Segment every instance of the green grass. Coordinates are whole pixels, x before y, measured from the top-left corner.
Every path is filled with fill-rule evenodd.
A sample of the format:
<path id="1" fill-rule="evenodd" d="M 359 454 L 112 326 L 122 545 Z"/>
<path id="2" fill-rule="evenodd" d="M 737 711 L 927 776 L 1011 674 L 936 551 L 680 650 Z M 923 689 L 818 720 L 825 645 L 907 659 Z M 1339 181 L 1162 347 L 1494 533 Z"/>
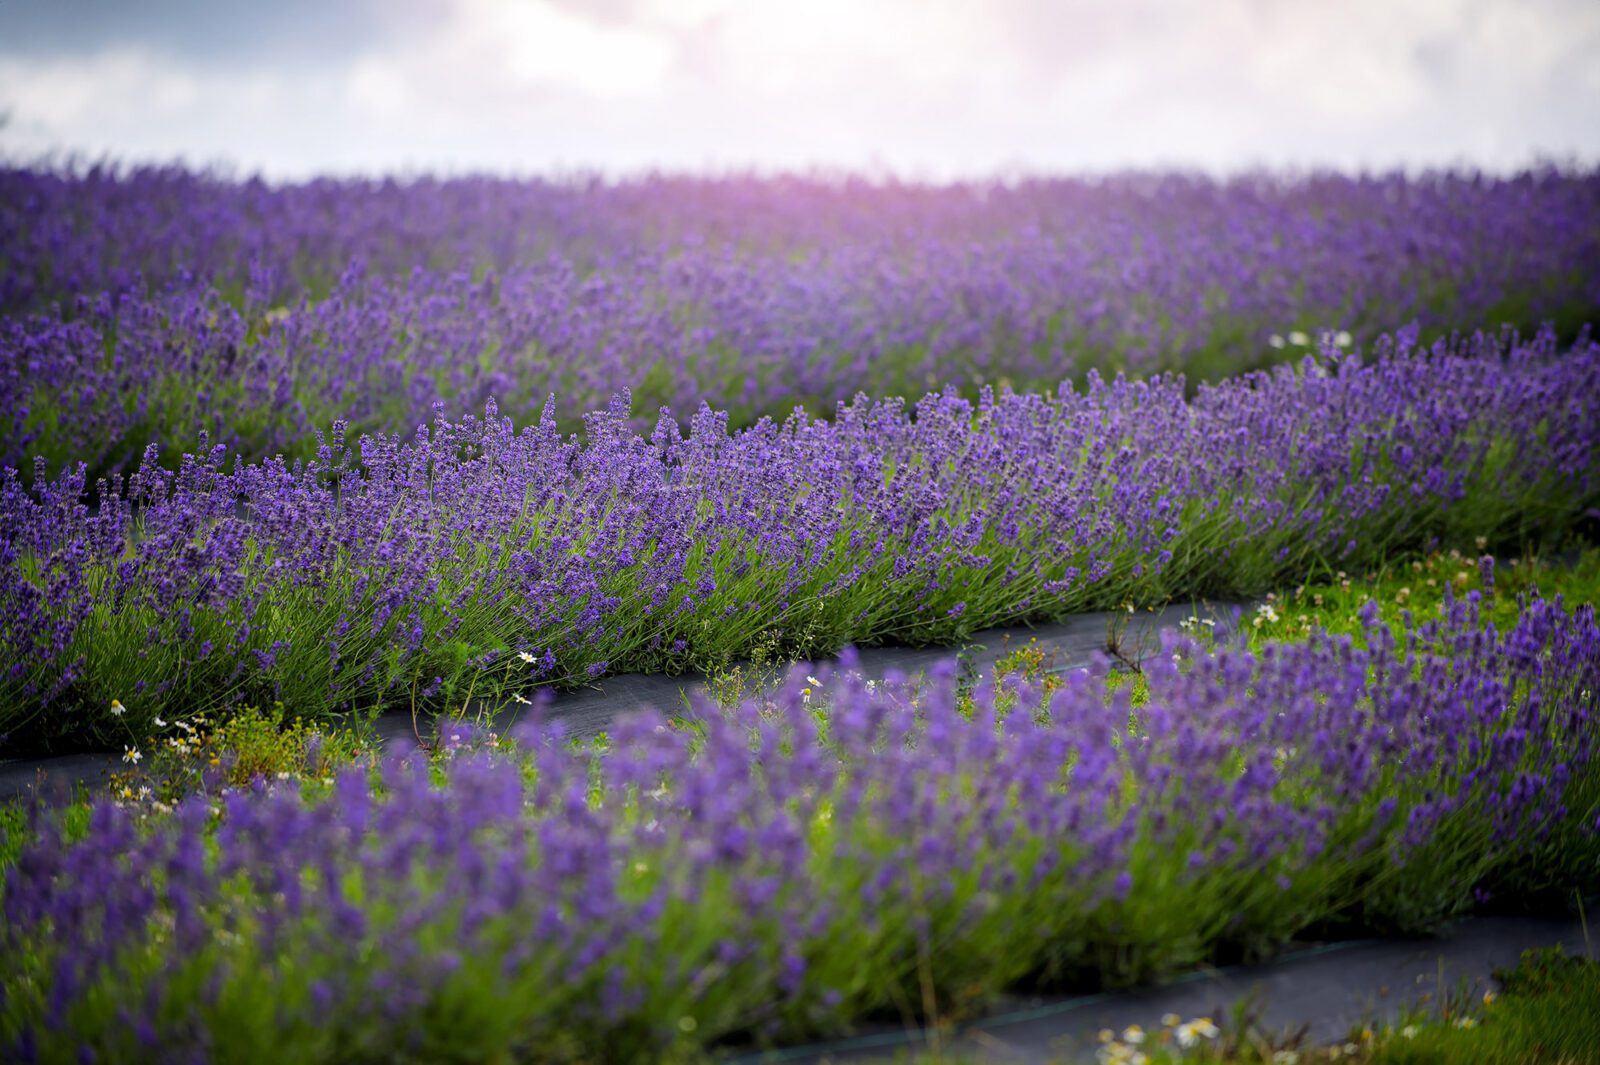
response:
<path id="1" fill-rule="evenodd" d="M 1341 571 L 1322 574 L 1282 594 L 1269 593 L 1266 603 L 1245 620 L 1255 647 L 1270 641 L 1299 638 L 1316 628 L 1361 639 L 1365 630 L 1358 614 L 1369 599 L 1378 602 L 1379 616 L 1398 634 L 1409 620 L 1417 625 L 1442 618 L 1447 597 L 1459 600 L 1475 593 L 1481 597 L 1482 619 L 1503 631 L 1515 624 L 1519 611 L 1519 598 L 1537 593 L 1548 599 L 1560 595 L 1570 610 L 1582 605 L 1600 605 L 1600 549 L 1590 548 L 1564 560 L 1536 557 L 1498 560 L 1482 552 L 1481 544 L 1476 552 L 1437 551 L 1419 559 L 1389 563 L 1356 577 Z"/>
<path id="2" fill-rule="evenodd" d="M 1415 1037 L 1384 1040 L 1373 1057 L 1374 1065 L 1421 1065 L 1425 1062 L 1476 1062 L 1512 1065 L 1573 1065 L 1600 1060 L 1600 965 L 1594 957 L 1576 957 L 1557 949 L 1526 952 L 1517 968 L 1496 974 L 1504 989 L 1478 1016 L 1464 1012 L 1456 1021 L 1421 1025 Z M 1477 1021 L 1471 1028 L 1461 1026 L 1467 1017 Z"/>

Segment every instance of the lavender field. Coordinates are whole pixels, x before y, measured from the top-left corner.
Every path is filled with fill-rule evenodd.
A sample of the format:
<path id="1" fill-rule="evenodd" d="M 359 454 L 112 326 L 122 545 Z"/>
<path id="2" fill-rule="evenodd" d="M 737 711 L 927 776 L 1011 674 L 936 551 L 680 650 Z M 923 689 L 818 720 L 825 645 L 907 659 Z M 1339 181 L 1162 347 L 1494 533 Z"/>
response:
<path id="1" fill-rule="evenodd" d="M 1368 612 L 1368 647 L 1323 634 L 1254 652 L 1177 638 L 1145 667 L 1137 697 L 1082 674 L 1043 688 L 1021 681 L 961 696 L 952 666 L 918 690 L 796 670 L 779 691 L 683 729 L 646 715 L 623 723 L 603 750 L 570 747 L 558 727 L 524 726 L 511 743 L 451 724 L 439 765 L 415 758 L 338 770 L 313 753 L 306 779 L 193 795 L 173 808 L 104 800 L 74 826 L 45 822 L 5 875 L 0 1037 L 15 1060 L 143 1060 L 249 1061 L 287 1052 L 302 1060 L 695 1060 L 715 1048 L 847 1030 L 852 1020 L 916 1003 L 958 1016 L 1005 986 L 1118 986 L 1217 958 L 1262 953 L 1319 922 L 1382 932 L 1425 930 L 1488 899 L 1592 881 L 1600 859 L 1593 692 L 1600 683 L 1600 634 L 1592 605 L 1570 614 L 1559 601 L 1534 601 L 1510 632 L 1485 629 L 1468 601 L 1399 641 Z"/>
<path id="2" fill-rule="evenodd" d="M 1600 302 L 1600 176 L 1584 172 L 1212 181 L 1174 176 L 940 188 L 794 180 L 241 184 L 176 170 L 5 172 L 3 383 L 9 389 L 0 628 L 11 662 L 0 684 L 0 727 L 16 746 L 109 738 L 127 725 L 103 713 L 115 695 L 141 724 L 175 712 L 280 698 L 307 713 L 527 695 L 535 684 L 580 682 L 610 672 L 717 668 L 763 647 L 796 657 L 887 639 L 948 643 L 985 626 L 1178 597 L 1258 595 L 1318 564 L 1357 569 L 1397 552 L 1479 536 L 1513 548 L 1591 523 L 1600 500 L 1600 349 L 1576 324 Z"/>
<path id="3" fill-rule="evenodd" d="M 490 398 L 520 425 L 535 420 L 552 393 L 564 429 L 627 388 L 643 420 L 665 404 L 684 422 L 705 402 L 738 428 L 795 409 L 827 417 L 839 401 L 995 386 L 1051 391 L 1064 379 L 1180 371 L 1194 384 L 1315 353 L 1324 329 L 1344 349 L 1416 323 L 1424 340 L 1513 324 L 1528 335 L 1548 321 L 1568 343 L 1600 306 L 1600 174 L 1551 168 L 1498 179 L 1467 172 L 1408 176 L 1207 179 L 1174 174 L 938 186 L 796 179 L 644 179 L 627 182 L 331 181 L 277 187 L 175 170 L 102 168 L 86 171 L 0 170 L 0 417 L 7 420 L 0 462 L 87 463 L 92 473 L 132 471 L 150 441 L 193 451 L 199 431 L 251 459 L 313 456 L 313 436 L 341 418 L 353 431 L 411 432 L 439 402 L 451 418 L 478 413 Z"/>
<path id="4" fill-rule="evenodd" d="M 1208 179 L 1171 173 L 943 186 L 793 178 L 240 182 L 182 169 L 0 169 L 0 757 L 120 749 L 126 775 L 66 812 L 16 806 L 0 856 L 0 1059 L 25 1061 L 694 1060 L 848 1030 L 868 1017 L 971 1014 L 1006 989 L 1123 986 L 1224 958 L 1263 957 L 1300 934 L 1422 932 L 1494 901 L 1568 896 L 1600 884 L 1600 773 L 1594 764 L 1600 652 L 1591 561 L 1517 578 L 1505 559 L 1591 559 L 1600 525 L 1600 171 Z M 1062 673 L 1024 657 L 981 681 L 956 668 L 872 685 L 849 672 L 850 646 L 901 643 L 958 649 L 982 629 L 1208 599 L 1265 601 L 1238 635 L 1178 634 L 1113 668 Z M 543 693 L 634 672 L 734 675 L 749 661 L 782 664 L 776 687 L 625 720 L 598 744 L 576 744 L 534 710 Z M 376 712 L 401 709 L 437 738 L 425 753 L 387 757 L 332 738 Z M 844 650 L 843 668 L 804 665 Z"/>

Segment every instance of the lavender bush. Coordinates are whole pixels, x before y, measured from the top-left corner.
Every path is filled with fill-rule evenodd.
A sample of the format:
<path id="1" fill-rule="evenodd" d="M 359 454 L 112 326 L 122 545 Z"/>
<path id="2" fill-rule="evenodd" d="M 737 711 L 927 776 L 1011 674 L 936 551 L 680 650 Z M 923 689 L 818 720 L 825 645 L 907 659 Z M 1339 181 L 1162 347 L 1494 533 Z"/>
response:
<path id="1" fill-rule="evenodd" d="M 732 1039 L 796 1038 L 884 1010 L 960 1012 L 1013 983 L 1123 983 L 1232 951 L 1264 951 L 1310 925 L 1336 919 L 1379 929 L 1427 927 L 1468 907 L 1485 888 L 1515 890 L 1520 859 L 1554 847 L 1574 884 L 1600 876 L 1600 778 L 1593 769 L 1600 638 L 1593 611 L 1536 599 L 1507 633 L 1478 625 L 1475 601 L 1452 602 L 1446 620 L 1414 629 L 1401 644 L 1371 610 L 1364 647 L 1336 637 L 1214 653 L 1174 636 L 1146 668 L 1143 701 L 1079 672 L 1050 697 L 985 688 L 963 713 L 951 664 L 920 689 L 796 671 L 777 695 L 679 730 L 646 715 L 621 721 L 606 752 L 571 747 L 553 726 L 527 726 L 515 757 L 463 744 L 441 784 L 417 758 L 345 773 L 320 796 L 290 786 L 191 798 L 169 818 L 139 823 L 130 811 L 102 802 L 77 843 L 47 821 L 4 878 L 0 955 L 0 1054 L 18 1062 L 100 1060 L 651 1060 Z"/>
<path id="2" fill-rule="evenodd" d="M 740 426 L 802 406 L 815 416 L 862 391 L 878 397 L 1003 384 L 1045 390 L 1090 368 L 1146 375 L 1174 368 L 1204 380 L 1302 356 L 1319 328 L 1345 330 L 1352 345 L 1416 320 L 1427 334 L 1557 320 L 1565 340 L 1600 312 L 1600 174 L 1546 169 L 1504 179 L 1471 175 L 1209 179 L 1177 175 L 933 187 L 852 181 L 655 178 L 629 183 L 492 181 L 316 182 L 278 187 L 174 170 L 8 171 L 0 171 L 0 462 L 25 468 L 34 455 L 128 473 L 148 443 L 185 447 L 200 429 L 248 458 L 309 457 L 312 432 L 342 418 L 356 431 L 406 432 L 437 401 L 455 418 L 493 400 L 524 421 L 555 391 L 581 412 L 628 388 L 646 409 L 712 405 Z"/>
<path id="3" fill-rule="evenodd" d="M 822 422 L 801 416 L 730 433 L 725 415 L 702 406 L 686 436 L 666 413 L 648 439 L 630 430 L 626 398 L 587 416 L 585 439 L 560 435 L 550 414 L 520 432 L 497 414 L 421 427 L 413 440 L 369 434 L 351 456 L 339 431 L 306 463 L 231 461 L 222 445 L 202 449 L 169 472 L 153 445 L 134 476 L 99 483 L 87 505 L 83 468 L 26 483 L 13 472 L 0 481 L 0 728 L 22 744 L 67 735 L 110 742 L 171 713 L 280 698 L 301 715 L 397 703 L 526 699 L 537 684 L 582 682 L 609 671 L 714 668 L 762 646 L 800 658 L 871 640 L 954 641 L 984 626 L 1197 594 L 1256 594 L 1325 562 L 1358 568 L 1438 538 L 1513 543 L 1574 527 L 1600 496 L 1600 345 L 1587 341 L 1562 353 L 1549 337 L 1512 345 L 1481 336 L 1471 348 L 1418 350 L 1406 336 L 1369 362 L 1332 355 L 1202 388 L 1191 402 L 1177 377 L 1064 386 L 1052 395 L 984 392 L 977 404 L 935 392 L 915 406 L 861 399 Z M 116 698 L 128 714 L 114 723 L 105 710 Z"/>

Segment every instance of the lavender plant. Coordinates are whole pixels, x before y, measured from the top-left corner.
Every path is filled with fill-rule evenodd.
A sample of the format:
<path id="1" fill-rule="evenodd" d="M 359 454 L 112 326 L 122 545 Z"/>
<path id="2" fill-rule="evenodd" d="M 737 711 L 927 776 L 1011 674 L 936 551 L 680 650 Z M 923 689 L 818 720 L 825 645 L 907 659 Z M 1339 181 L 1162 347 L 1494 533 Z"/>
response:
<path id="1" fill-rule="evenodd" d="M 1472 350 L 1416 349 L 1405 337 L 1371 361 L 1331 356 L 1202 388 L 1190 402 L 1180 378 L 1101 382 L 1048 395 L 984 392 L 977 403 L 934 392 L 914 406 L 860 399 L 822 422 L 801 415 L 731 433 L 726 416 L 702 406 L 685 435 L 665 412 L 649 438 L 629 428 L 627 397 L 587 416 L 585 438 L 562 436 L 550 414 L 519 432 L 498 414 L 420 427 L 414 440 L 368 434 L 350 452 L 339 429 L 308 463 L 230 461 L 225 446 L 204 447 L 168 471 L 153 445 L 132 477 L 98 482 L 88 505 L 84 469 L 0 478 L 0 729 L 27 743 L 68 735 L 108 742 L 165 714 L 277 699 L 302 716 L 372 706 L 526 700 L 537 684 L 581 683 L 610 671 L 715 668 L 760 646 L 796 658 L 872 641 L 953 642 L 984 626 L 1196 594 L 1255 594 L 1331 560 L 1355 568 L 1440 537 L 1459 543 L 1481 533 L 1500 543 L 1561 532 L 1593 513 L 1600 456 L 1600 346 L 1588 341 L 1560 354 L 1548 336 L 1513 346 L 1482 337 Z M 115 698 L 128 712 L 111 734 L 105 709 Z"/>
<path id="2" fill-rule="evenodd" d="M 637 182 L 323 181 L 277 187 L 173 170 L 0 171 L 0 462 L 25 468 L 34 455 L 126 474 L 150 442 L 182 448 L 202 429 L 248 458 L 311 457 L 312 431 L 342 418 L 356 431 L 406 432 L 437 401 L 455 418 L 495 399 L 505 412 L 528 421 L 552 391 L 586 411 L 628 388 L 647 410 L 712 405 L 741 426 L 803 406 L 815 416 L 862 391 L 877 397 L 957 390 L 972 400 L 983 383 L 1044 391 L 1091 368 L 1144 375 L 1174 369 L 1209 380 L 1306 354 L 1319 328 L 1356 345 L 1415 320 L 1429 336 L 1511 322 L 1528 331 L 1553 318 L 1567 340 L 1600 309 L 1600 175 L 1547 169 L 1503 179 L 1472 175 L 1207 179 L 1172 174 L 940 187 L 792 180 L 654 178 Z"/>
<path id="3" fill-rule="evenodd" d="M 799 668 L 776 695 L 679 729 L 645 715 L 621 721 L 605 752 L 568 746 L 555 724 L 525 726 L 516 756 L 474 752 L 465 725 L 442 783 L 416 759 L 345 771 L 325 800 L 270 786 L 185 802 L 172 817 L 143 822 L 111 802 L 95 807 L 82 840 L 70 843 L 47 821 L 4 875 L 0 957 L 0 1044 L 9 1060 L 252 1061 L 269 1052 L 302 1060 L 648 1060 L 735 1040 L 788 1038 L 839 1029 L 874 1011 L 903 1007 L 959 1014 L 1005 986 L 1059 982 L 1119 983 L 1193 964 L 1231 945 L 1263 952 L 1312 923 L 1346 917 L 1377 927 L 1425 927 L 1472 905 L 1475 892 L 1555 833 L 1566 833 L 1578 877 L 1600 874 L 1593 693 L 1600 682 L 1600 632 L 1592 609 L 1535 599 L 1509 632 L 1480 627 L 1472 599 L 1400 640 L 1374 615 L 1363 646 L 1341 637 L 1212 653 L 1175 636 L 1147 667 L 1142 704 L 1080 672 L 1046 697 L 1025 686 L 1002 714 L 993 688 L 960 709 L 953 663 L 922 689 L 868 684 L 844 671 L 813 682 Z"/>

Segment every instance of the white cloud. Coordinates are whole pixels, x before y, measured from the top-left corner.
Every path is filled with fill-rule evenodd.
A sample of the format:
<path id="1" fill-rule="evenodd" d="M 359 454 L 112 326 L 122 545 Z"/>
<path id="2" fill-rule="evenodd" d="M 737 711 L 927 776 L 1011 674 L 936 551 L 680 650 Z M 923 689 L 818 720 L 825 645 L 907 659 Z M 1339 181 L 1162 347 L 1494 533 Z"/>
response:
<path id="1" fill-rule="evenodd" d="M 388 120 L 403 117 L 410 102 L 410 88 L 400 66 L 387 57 L 379 54 L 366 54 L 357 58 L 350 68 L 346 82 L 346 96 L 348 104 L 356 114 L 379 120 Z"/>
<path id="2" fill-rule="evenodd" d="M 0 57 L 0 86 L 4 101 L 26 119 L 50 129 L 79 128 L 109 120 L 134 121 L 144 112 L 169 113 L 195 105 L 198 90 L 192 77 L 159 62 L 140 50 L 113 49 L 88 59 L 69 58 L 45 63 Z"/>
<path id="3" fill-rule="evenodd" d="M 1600 155 L 1594 52 L 1600 48 L 1600 6 L 1583 0 L 1352 0 L 1339 4 L 1239 0 L 1097 3 L 1086 0 L 814 0 L 806 4 L 751 0 L 451 0 L 384 41 L 357 45 L 334 66 L 220 71 L 189 56 L 116 48 L 86 55 L 7 55 L 0 44 L 0 105 L 14 112 L 0 147 L 15 153 L 67 146 L 139 157 L 227 158 L 280 175 L 407 166 L 541 170 L 565 164 L 631 170 L 643 167 L 881 165 L 924 176 L 1178 163 L 1219 169 L 1261 164 L 1391 165 L 1470 161 L 1501 168 L 1526 163 L 1539 150 Z"/>
<path id="4" fill-rule="evenodd" d="M 518 3 L 511 0 L 460 0 L 445 33 L 444 49 L 456 57 L 486 56 L 499 65 L 498 73 L 512 86 L 524 87 L 548 84 L 573 87 L 601 98 L 625 97 L 657 84 L 671 63 L 673 47 L 665 35 L 629 25 L 605 25 L 545 3 Z"/>

